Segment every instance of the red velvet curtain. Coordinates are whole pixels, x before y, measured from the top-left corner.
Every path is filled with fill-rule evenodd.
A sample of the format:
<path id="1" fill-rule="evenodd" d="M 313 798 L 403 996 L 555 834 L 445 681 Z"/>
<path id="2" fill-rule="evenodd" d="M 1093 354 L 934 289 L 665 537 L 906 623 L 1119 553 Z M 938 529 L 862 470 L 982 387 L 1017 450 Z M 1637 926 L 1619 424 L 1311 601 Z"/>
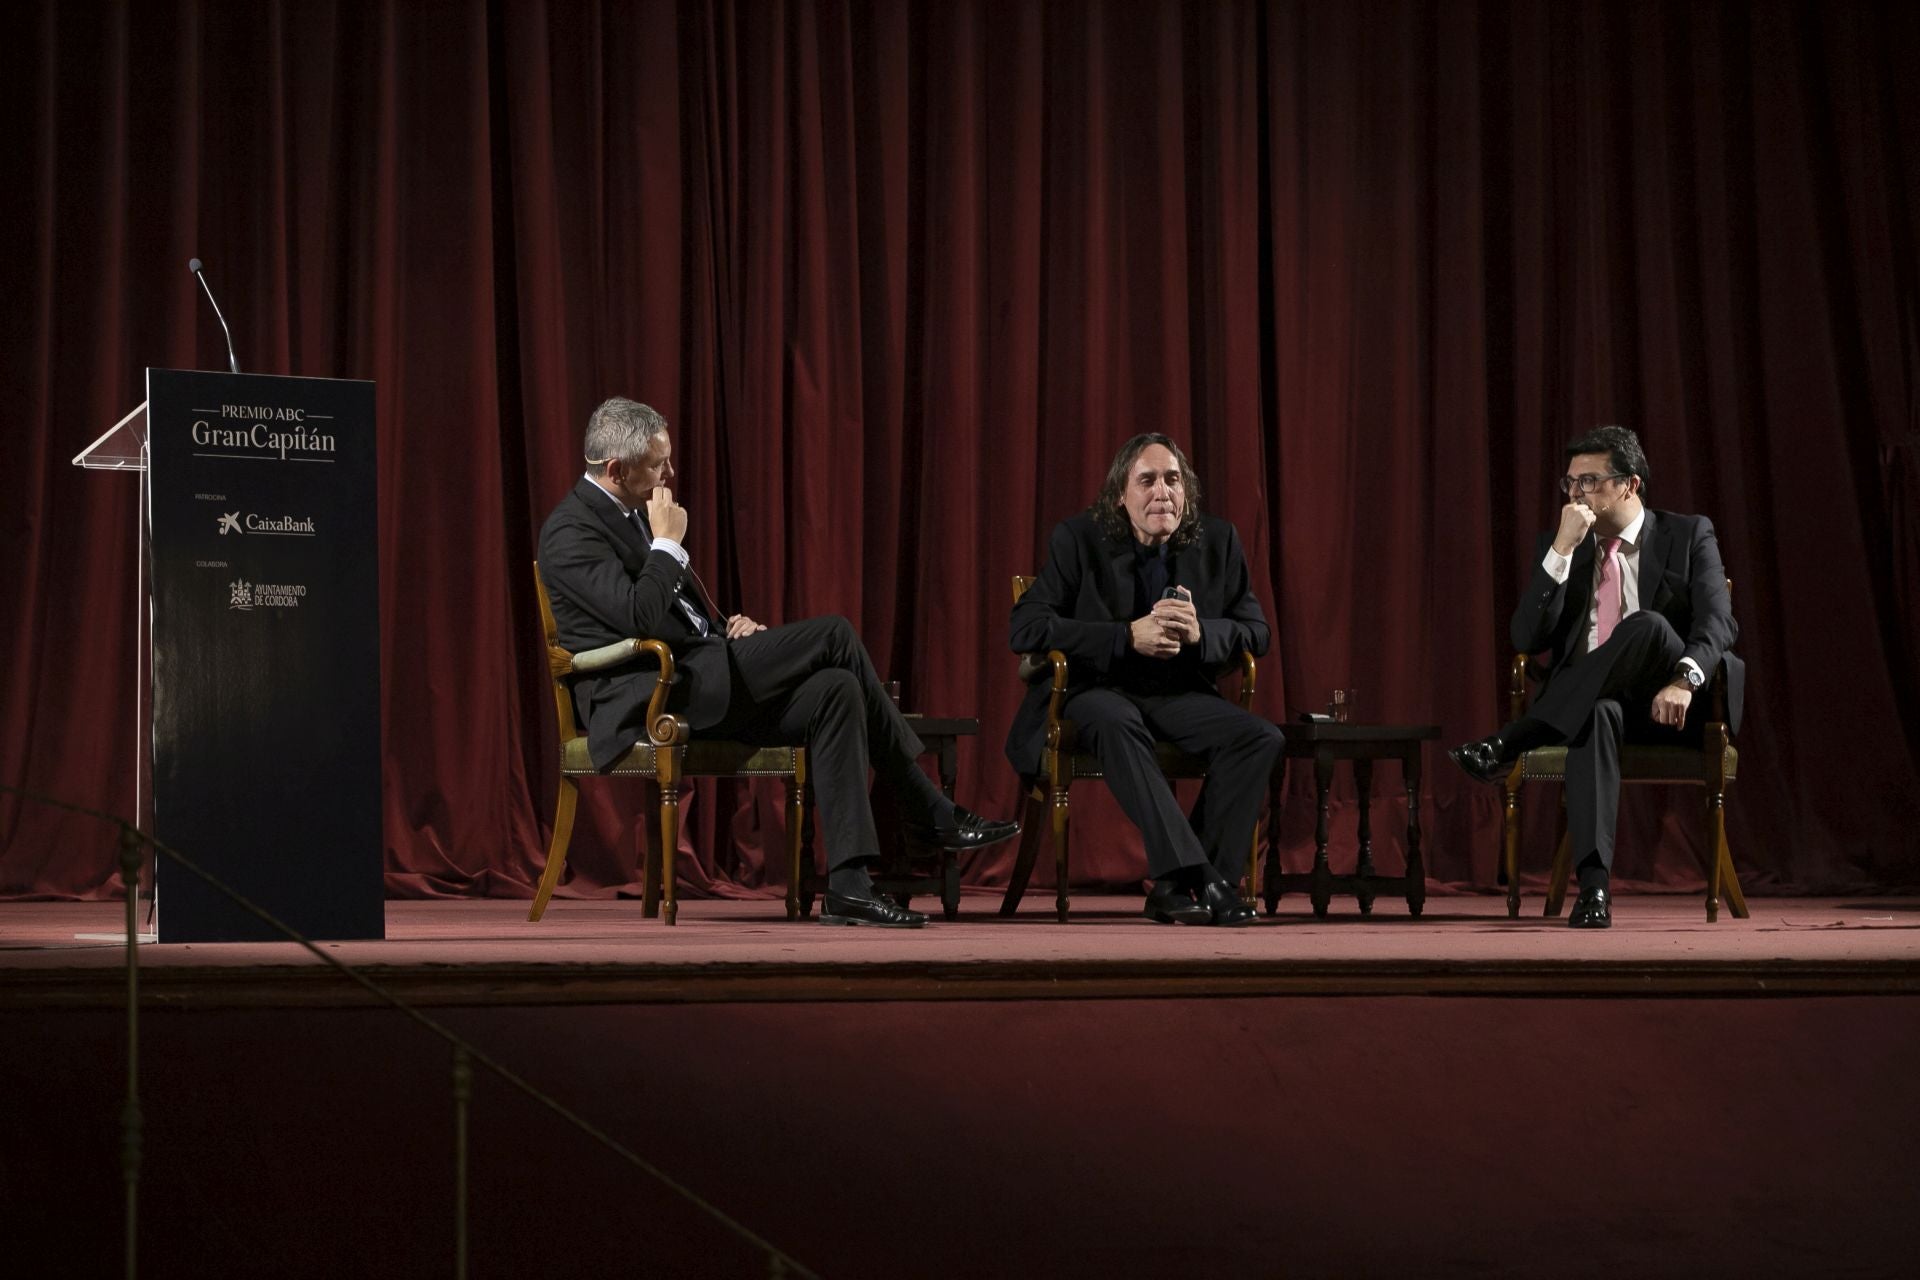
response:
<path id="1" fill-rule="evenodd" d="M 725 604 L 770 622 L 844 612 L 916 709 L 980 716 L 982 735 L 961 753 L 962 800 L 997 813 L 1017 804 L 1000 746 L 1019 694 L 1004 643 L 1009 576 L 1032 569 L 1051 522 L 1086 503 L 1119 440 L 1150 427 L 1189 441 L 1210 509 L 1240 526 L 1277 630 L 1259 706 L 1281 718 L 1353 686 L 1363 718 L 1437 722 L 1452 741 L 1499 722 L 1507 619 L 1569 435 L 1604 421 L 1633 424 L 1649 446 L 1653 505 L 1709 512 L 1719 525 L 1752 678 L 1730 829 L 1749 882 L 1810 890 L 1915 884 L 1915 830 L 1920 461 L 1919 19 L 1910 5 L 721 3 L 57 3 L 17 10 L 0 75 L 9 140 L 0 158 L 9 425 L 0 434 L 0 779 L 120 813 L 132 810 L 133 484 L 66 461 L 140 397 L 143 366 L 219 366 L 224 350 L 184 261 L 205 257 L 249 370 L 376 380 L 380 423 L 387 862 L 394 893 L 525 894 L 542 861 L 556 754 L 528 571 L 539 521 L 577 476 L 584 415 L 612 392 L 650 400 L 674 422 L 693 553 Z M 63 896 L 111 893 L 115 846 L 101 826 L 0 795 L 0 894 Z M 750 891 L 770 877 L 774 796 L 707 786 L 693 805 L 694 891 Z M 1498 798 L 1429 756 L 1428 865 L 1444 881 L 1492 882 Z M 1671 882 L 1695 879 L 1697 794 L 1630 793 L 1619 874 Z M 633 785 L 585 787 L 570 892 L 607 893 L 636 884 Z M 1138 845 L 1097 787 L 1079 803 L 1078 875 L 1112 883 L 1139 875 Z M 1281 835 L 1298 860 L 1312 821 L 1297 777 Z M 1400 803 L 1376 800 L 1385 864 Z M 1006 851 L 971 868 L 976 881 L 1004 878 Z"/>

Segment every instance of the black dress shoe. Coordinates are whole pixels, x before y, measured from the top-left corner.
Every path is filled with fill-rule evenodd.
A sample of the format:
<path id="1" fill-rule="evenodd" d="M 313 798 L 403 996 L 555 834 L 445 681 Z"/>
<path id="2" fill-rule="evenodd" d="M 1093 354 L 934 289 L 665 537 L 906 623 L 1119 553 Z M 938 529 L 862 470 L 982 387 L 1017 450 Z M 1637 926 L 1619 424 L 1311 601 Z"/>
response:
<path id="1" fill-rule="evenodd" d="M 1237 886 L 1224 881 L 1217 881 L 1204 886 L 1199 901 L 1209 912 L 1211 924 L 1217 927 L 1239 927 L 1253 924 L 1257 918 L 1256 910 L 1241 900 Z"/>
<path id="2" fill-rule="evenodd" d="M 1214 914 L 1210 908 L 1199 903 L 1186 891 L 1165 889 L 1156 884 L 1147 894 L 1144 911 L 1145 918 L 1159 923 L 1210 924 Z"/>
<path id="3" fill-rule="evenodd" d="M 965 852 L 985 849 L 1019 834 L 1019 822 L 987 819 L 955 805 L 953 826 L 947 828 L 915 825 L 909 827 L 909 834 L 921 843 L 950 851 Z"/>
<path id="4" fill-rule="evenodd" d="M 1581 888 L 1569 918 L 1569 926 L 1573 928 L 1604 929 L 1611 925 L 1609 890 L 1602 888 Z"/>
<path id="5" fill-rule="evenodd" d="M 869 897 L 858 898 L 845 896 L 829 891 L 825 896 L 819 917 L 820 924 L 897 928 L 922 928 L 927 922 L 927 915 L 900 907 L 891 900 L 876 893 Z"/>
<path id="6" fill-rule="evenodd" d="M 1512 761 L 1503 757 L 1499 736 L 1493 736 L 1448 749 L 1450 758 L 1471 777 L 1483 783 L 1496 784 L 1502 781 L 1512 769 Z"/>

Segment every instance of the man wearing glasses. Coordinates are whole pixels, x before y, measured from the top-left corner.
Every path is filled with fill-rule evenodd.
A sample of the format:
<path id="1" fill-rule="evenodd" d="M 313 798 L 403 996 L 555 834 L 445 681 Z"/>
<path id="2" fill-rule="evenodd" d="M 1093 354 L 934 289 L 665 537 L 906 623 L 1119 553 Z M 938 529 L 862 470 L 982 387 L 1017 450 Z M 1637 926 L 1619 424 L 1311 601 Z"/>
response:
<path id="1" fill-rule="evenodd" d="M 1729 722 L 1736 729 L 1744 686 L 1744 663 L 1729 650 L 1738 634 L 1714 530 L 1707 517 L 1650 510 L 1643 504 L 1650 468 L 1634 431 L 1607 425 L 1570 443 L 1560 489 L 1566 499 L 1557 529 L 1541 537 L 1531 575 L 1510 622 L 1513 645 L 1523 653 L 1549 653 L 1547 674 L 1526 716 L 1488 737 L 1453 748 L 1449 756 L 1477 781 L 1499 783 L 1520 754 L 1535 747 L 1566 743 L 1566 813 L 1580 892 L 1568 923 L 1574 928 L 1607 928 L 1611 924 L 1609 883 L 1620 782 L 1619 752 L 1622 742 L 1682 741 L 1701 732 L 1695 698 L 1723 660 L 1727 665 Z"/>

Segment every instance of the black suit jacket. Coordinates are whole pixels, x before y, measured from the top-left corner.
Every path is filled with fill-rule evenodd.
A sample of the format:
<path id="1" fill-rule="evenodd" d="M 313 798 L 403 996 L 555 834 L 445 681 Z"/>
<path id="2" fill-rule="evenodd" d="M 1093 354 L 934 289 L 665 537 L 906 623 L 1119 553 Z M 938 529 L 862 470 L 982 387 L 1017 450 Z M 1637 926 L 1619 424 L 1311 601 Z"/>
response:
<path id="1" fill-rule="evenodd" d="M 1649 510 L 1639 557 L 1639 608 L 1663 614 L 1685 644 L 1684 656 L 1694 659 L 1710 682 L 1721 663 L 1726 665 L 1729 727 L 1737 731 L 1744 701 L 1744 662 L 1730 650 L 1738 634 L 1715 533 L 1708 517 Z M 1510 624 L 1514 647 L 1525 654 L 1550 654 L 1546 684 L 1578 651 L 1591 607 L 1596 539 L 1590 535 L 1574 550 L 1566 583 L 1555 583 L 1542 564 L 1554 537 L 1551 531 L 1538 539 L 1528 586 L 1522 593 Z"/>
<path id="2" fill-rule="evenodd" d="M 1055 648 L 1067 654 L 1071 689 L 1104 685 L 1127 688 L 1127 672 L 1139 669 L 1124 636 L 1135 615 L 1134 543 L 1130 537 L 1115 539 L 1104 534 L 1092 516 L 1083 512 L 1058 524 L 1050 538 L 1047 562 L 1030 588 L 1011 609 L 1010 644 L 1015 653 L 1042 653 Z M 1202 641 L 1172 660 L 1162 674 L 1184 688 L 1218 694 L 1215 682 L 1243 650 L 1259 657 L 1270 645 L 1270 630 L 1253 589 L 1237 532 L 1229 522 L 1202 517 L 1196 539 L 1178 554 L 1168 583 L 1189 588 L 1201 623 Z M 1011 763 L 1025 777 L 1040 772 L 1050 683 L 1043 681 L 1031 687 L 1012 725 L 1005 749 Z M 1166 692 L 1164 677 L 1154 691 Z"/>
<path id="3" fill-rule="evenodd" d="M 539 540 L 539 565 L 556 621 L 559 643 L 574 653 L 631 638 L 664 639 L 674 652 L 678 672 L 670 706 L 685 713 L 696 727 L 712 726 L 724 716 L 729 700 L 730 676 L 723 620 L 711 619 L 709 635 L 703 639 L 679 606 L 677 594 L 689 572 L 668 552 L 650 550 L 648 542 L 621 514 L 613 500 L 584 476 L 544 523 Z M 585 728 L 594 768 L 606 770 L 645 734 L 645 712 L 659 675 L 650 659 L 644 658 L 615 670 L 576 678 L 572 690 L 577 721 Z"/>

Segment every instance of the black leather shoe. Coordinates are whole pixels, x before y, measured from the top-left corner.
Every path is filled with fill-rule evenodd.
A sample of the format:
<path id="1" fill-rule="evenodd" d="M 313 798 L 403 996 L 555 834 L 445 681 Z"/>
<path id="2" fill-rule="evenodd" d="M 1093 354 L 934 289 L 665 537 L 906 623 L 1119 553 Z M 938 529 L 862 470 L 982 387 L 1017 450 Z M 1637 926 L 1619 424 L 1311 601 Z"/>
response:
<path id="1" fill-rule="evenodd" d="M 1602 888 L 1581 888 L 1569 918 L 1569 925 L 1573 928 L 1601 929 L 1609 928 L 1611 923 L 1609 890 Z"/>
<path id="2" fill-rule="evenodd" d="M 926 915 L 903 908 L 875 892 L 872 897 L 855 898 L 829 892 L 825 895 L 819 918 L 820 924 L 897 928 L 922 928 L 927 922 Z"/>
<path id="3" fill-rule="evenodd" d="M 1189 893 L 1179 890 L 1167 890 L 1156 884 L 1147 894 L 1144 911 L 1145 918 L 1159 923 L 1210 924 L 1213 918 L 1212 910 L 1196 901 Z"/>
<path id="4" fill-rule="evenodd" d="M 956 852 L 967 852 L 987 848 L 1011 838 L 1019 833 L 1019 822 L 987 819 L 955 805 L 953 827 L 911 826 L 908 833 L 921 843 Z"/>
<path id="5" fill-rule="evenodd" d="M 1242 901 L 1236 886 L 1224 881 L 1217 881 L 1204 886 L 1199 901 L 1209 912 L 1211 923 L 1217 927 L 1239 927 L 1253 924 L 1257 918 L 1256 910 Z"/>
<path id="6" fill-rule="evenodd" d="M 1499 737 L 1493 736 L 1451 748 L 1448 753 L 1451 759 L 1470 776 L 1483 783 L 1496 784 L 1502 781 L 1512 769 L 1512 762 L 1502 758 Z"/>

